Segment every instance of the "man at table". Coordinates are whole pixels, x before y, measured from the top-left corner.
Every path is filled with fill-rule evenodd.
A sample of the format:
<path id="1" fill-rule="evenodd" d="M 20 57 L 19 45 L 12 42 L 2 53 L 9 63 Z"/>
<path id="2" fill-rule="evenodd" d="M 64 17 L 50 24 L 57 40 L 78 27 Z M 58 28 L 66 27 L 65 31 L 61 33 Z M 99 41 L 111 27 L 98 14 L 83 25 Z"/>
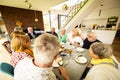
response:
<path id="1" fill-rule="evenodd" d="M 58 35 L 55 31 L 55 28 L 53 27 L 51 27 L 51 31 L 49 31 L 45 32 L 53 35 L 57 37 L 58 37 Z"/>
<path id="2" fill-rule="evenodd" d="M 102 41 L 98 40 L 94 32 L 90 32 L 87 36 L 87 38 L 85 38 L 83 42 L 83 46 L 81 47 L 88 49 L 89 49 L 90 45 L 94 43 L 95 42 L 100 42 Z"/>
<path id="3" fill-rule="evenodd" d="M 37 37 L 43 33 L 45 32 L 43 31 L 35 31 L 32 27 L 28 27 L 27 30 L 28 31 L 27 34 L 30 38 L 31 39 L 33 39 Z"/>
<path id="4" fill-rule="evenodd" d="M 56 76 L 55 75 L 52 70 L 52 65 L 54 60 L 57 56 L 58 55 L 57 53 L 59 52 L 60 44 L 58 39 L 56 38 L 58 37 L 56 37 L 51 34 L 46 33 L 44 34 L 43 34 L 37 37 L 34 41 L 33 51 L 34 53 L 34 59 L 29 58 L 27 57 L 20 61 L 16 66 L 14 72 L 14 80 L 57 80 Z M 66 71 L 63 67 L 60 67 L 58 68 L 61 74 L 61 76 L 62 74 L 65 80 L 69 80 L 69 78 Z"/>

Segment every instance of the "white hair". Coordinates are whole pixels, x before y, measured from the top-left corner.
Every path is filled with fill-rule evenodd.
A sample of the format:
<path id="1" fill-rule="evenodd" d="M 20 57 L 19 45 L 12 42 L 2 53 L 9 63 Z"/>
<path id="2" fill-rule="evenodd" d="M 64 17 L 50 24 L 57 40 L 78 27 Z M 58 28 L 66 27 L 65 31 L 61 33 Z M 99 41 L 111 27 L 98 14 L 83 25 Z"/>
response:
<path id="1" fill-rule="evenodd" d="M 99 58 L 102 58 L 100 59 L 105 58 L 110 58 L 112 56 L 113 50 L 111 45 L 105 44 L 100 42 L 97 42 L 93 43 L 90 47 L 94 53 L 95 54 L 99 56 Z"/>
<path id="2" fill-rule="evenodd" d="M 58 40 L 56 36 L 55 38 L 55 36 L 51 34 L 46 33 L 44 34 L 43 34 L 38 37 L 34 40 L 33 50 L 35 58 L 35 59 L 39 60 L 39 63 L 43 64 L 47 64 L 51 62 L 57 53 L 58 53 L 60 46 L 59 40 Z"/>
<path id="3" fill-rule="evenodd" d="M 96 39 L 97 37 L 95 32 L 91 32 L 87 34 L 89 35 L 93 38 Z"/>
<path id="4" fill-rule="evenodd" d="M 32 27 L 28 27 L 27 30 L 32 29 L 34 29 Z"/>

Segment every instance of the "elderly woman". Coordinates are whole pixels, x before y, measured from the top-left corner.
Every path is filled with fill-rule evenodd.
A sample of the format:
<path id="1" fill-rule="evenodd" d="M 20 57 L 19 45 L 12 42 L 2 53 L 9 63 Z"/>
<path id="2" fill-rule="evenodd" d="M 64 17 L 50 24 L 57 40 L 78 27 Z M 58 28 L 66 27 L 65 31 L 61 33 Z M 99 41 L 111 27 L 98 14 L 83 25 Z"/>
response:
<path id="1" fill-rule="evenodd" d="M 60 35 L 59 33 L 58 37 L 60 41 L 61 42 L 66 43 L 67 36 L 66 31 L 63 27 L 60 31 Z"/>
<path id="2" fill-rule="evenodd" d="M 74 28 L 76 29 L 73 29 L 72 33 L 68 35 L 67 42 L 68 43 L 72 44 L 76 46 L 82 46 L 83 44 L 82 36 L 79 29 L 78 28 Z"/>
<path id="3" fill-rule="evenodd" d="M 85 79 L 86 80 L 119 80 L 120 78 L 119 73 L 120 75 L 120 70 L 119 72 L 117 64 L 113 61 L 113 59 L 111 58 L 112 52 L 113 54 L 111 46 L 109 45 L 98 42 L 94 43 L 90 46 L 89 52 L 92 58 L 91 63 L 93 65 L 89 72 L 88 73 Z"/>
<path id="4" fill-rule="evenodd" d="M 51 34 L 46 33 L 44 34 L 43 34 L 37 37 L 34 41 L 33 51 L 34 53 L 34 59 L 28 58 L 26 58 L 20 61 L 17 65 L 14 71 L 14 80 L 56 80 L 56 77 L 52 70 L 52 65 L 54 60 L 58 54 L 57 54 L 59 50 L 60 46 L 59 39 L 58 41 L 57 37 Z M 69 80 L 69 78 L 64 68 L 63 67 L 59 67 L 58 69 L 65 79 L 65 80 Z"/>

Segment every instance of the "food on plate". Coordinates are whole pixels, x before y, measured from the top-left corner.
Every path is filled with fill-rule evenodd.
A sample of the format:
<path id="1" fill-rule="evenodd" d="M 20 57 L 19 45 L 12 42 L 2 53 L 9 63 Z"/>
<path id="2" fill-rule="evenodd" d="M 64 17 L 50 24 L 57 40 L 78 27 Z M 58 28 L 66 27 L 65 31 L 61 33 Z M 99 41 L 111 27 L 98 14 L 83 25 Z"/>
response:
<path id="1" fill-rule="evenodd" d="M 75 49 L 77 50 L 75 51 L 83 52 L 84 50 L 85 49 L 79 47 Z"/>
<path id="2" fill-rule="evenodd" d="M 68 53 L 71 53 L 72 51 L 72 49 L 66 49 L 67 54 Z"/>
<path id="3" fill-rule="evenodd" d="M 87 61 L 86 57 L 79 55 L 81 56 L 76 56 L 75 59 L 76 62 L 81 63 L 86 63 Z"/>
<path id="4" fill-rule="evenodd" d="M 56 61 L 59 65 L 63 65 L 63 59 L 60 57 L 59 56 L 56 60 Z"/>

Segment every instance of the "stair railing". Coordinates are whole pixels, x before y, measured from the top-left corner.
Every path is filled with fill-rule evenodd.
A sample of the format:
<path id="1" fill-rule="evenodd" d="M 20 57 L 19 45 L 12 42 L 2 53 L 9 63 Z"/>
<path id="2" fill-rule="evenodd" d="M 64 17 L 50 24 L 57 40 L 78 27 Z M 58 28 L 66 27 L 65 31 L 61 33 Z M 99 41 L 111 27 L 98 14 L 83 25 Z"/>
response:
<path id="1" fill-rule="evenodd" d="M 78 0 L 74 6 L 72 6 L 72 7 L 65 18 L 63 20 L 61 23 L 62 23 L 62 26 L 60 27 L 65 27 L 73 18 L 81 9 L 87 2 L 89 0 L 83 0 L 85 1 Z"/>

